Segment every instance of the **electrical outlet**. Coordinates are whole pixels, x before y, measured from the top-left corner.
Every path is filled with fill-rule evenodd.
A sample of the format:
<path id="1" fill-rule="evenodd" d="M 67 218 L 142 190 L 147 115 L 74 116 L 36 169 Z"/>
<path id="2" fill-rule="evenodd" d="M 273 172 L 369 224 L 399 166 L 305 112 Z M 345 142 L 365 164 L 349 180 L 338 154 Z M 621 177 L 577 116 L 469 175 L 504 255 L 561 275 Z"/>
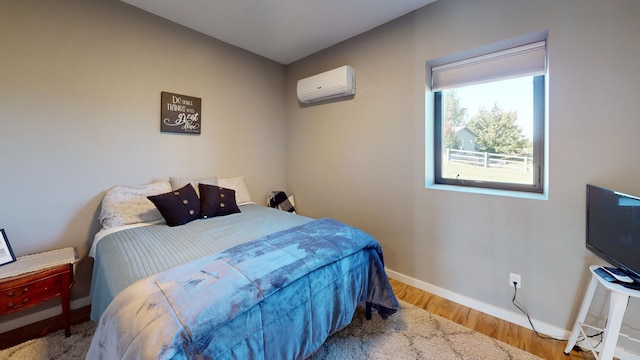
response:
<path id="1" fill-rule="evenodd" d="M 510 273 L 509 280 L 509 286 L 512 287 L 514 286 L 514 281 L 516 284 L 516 288 L 521 288 L 521 275 L 512 273 Z"/>

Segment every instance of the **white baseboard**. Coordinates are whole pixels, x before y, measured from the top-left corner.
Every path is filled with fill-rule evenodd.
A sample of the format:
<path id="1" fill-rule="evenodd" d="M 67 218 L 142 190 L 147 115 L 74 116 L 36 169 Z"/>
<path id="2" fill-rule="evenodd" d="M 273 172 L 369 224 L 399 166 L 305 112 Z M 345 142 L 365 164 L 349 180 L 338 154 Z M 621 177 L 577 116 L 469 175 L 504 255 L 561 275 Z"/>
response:
<path id="1" fill-rule="evenodd" d="M 386 268 L 386 272 L 389 277 L 419 289 L 441 297 L 478 311 L 526 328 L 531 329 L 531 326 L 525 315 L 519 313 L 506 310 L 460 294 L 451 291 L 425 282 L 405 275 Z M 566 340 L 570 336 L 570 331 L 535 319 L 530 319 L 539 333 L 556 338 Z M 627 351 L 623 348 L 617 346 L 615 356 L 621 359 L 640 360 L 640 355 Z"/>
<path id="2" fill-rule="evenodd" d="M 0 323 L 0 333 L 4 333 L 39 321 L 54 317 L 62 313 L 62 309 L 58 300 L 58 305 L 53 307 L 19 317 Z M 81 308 L 92 304 L 89 296 L 70 301 L 70 308 L 73 310 Z"/>

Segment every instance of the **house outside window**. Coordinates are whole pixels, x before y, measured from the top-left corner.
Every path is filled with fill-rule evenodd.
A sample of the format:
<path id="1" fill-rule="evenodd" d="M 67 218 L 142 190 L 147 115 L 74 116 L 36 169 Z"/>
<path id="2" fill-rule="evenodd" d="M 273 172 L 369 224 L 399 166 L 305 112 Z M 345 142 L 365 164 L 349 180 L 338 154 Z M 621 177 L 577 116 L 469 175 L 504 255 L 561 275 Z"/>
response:
<path id="1" fill-rule="evenodd" d="M 530 43 L 431 67 L 434 117 L 433 163 L 435 184 L 539 193 L 544 192 L 544 149 L 546 49 L 546 40 Z"/>

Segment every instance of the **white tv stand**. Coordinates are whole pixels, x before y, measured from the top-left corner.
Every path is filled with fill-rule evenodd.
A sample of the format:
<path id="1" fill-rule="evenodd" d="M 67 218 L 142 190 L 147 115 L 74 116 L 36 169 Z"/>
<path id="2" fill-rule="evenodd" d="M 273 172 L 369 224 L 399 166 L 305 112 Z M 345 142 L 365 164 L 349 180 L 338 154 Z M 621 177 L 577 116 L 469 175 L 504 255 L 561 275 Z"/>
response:
<path id="1" fill-rule="evenodd" d="M 564 353 L 568 355 L 575 345 L 578 337 L 581 333 L 585 338 L 587 343 L 596 358 L 600 360 L 609 360 L 613 358 L 622 322 L 628 301 L 630 297 L 640 298 L 640 290 L 630 289 L 616 283 L 608 282 L 593 271 L 601 266 L 589 266 L 592 277 L 585 293 L 584 299 L 573 329 L 569 337 Z M 583 323 L 584 322 L 598 284 L 602 285 L 608 291 L 609 297 L 609 307 L 607 324 L 604 329 L 597 328 Z M 603 331 L 603 339 L 599 353 L 595 349 L 584 332 L 584 326 L 599 331 Z"/>

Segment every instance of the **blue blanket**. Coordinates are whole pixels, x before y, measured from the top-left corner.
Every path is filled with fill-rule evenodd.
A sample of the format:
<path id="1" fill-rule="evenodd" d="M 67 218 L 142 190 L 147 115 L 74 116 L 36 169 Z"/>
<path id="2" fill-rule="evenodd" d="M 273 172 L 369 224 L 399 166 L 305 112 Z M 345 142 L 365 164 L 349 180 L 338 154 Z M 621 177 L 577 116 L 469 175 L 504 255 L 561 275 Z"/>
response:
<path id="1" fill-rule="evenodd" d="M 231 247 L 306 223 L 314 219 L 258 205 L 241 205 L 241 213 L 193 221 L 182 226 L 170 227 L 165 224 L 152 225 L 126 229 L 104 236 L 97 244 L 91 284 L 91 319 L 97 321 L 117 294 L 139 280 L 208 255 L 227 250 Z"/>
<path id="2" fill-rule="evenodd" d="M 137 282 L 120 293 L 108 307 L 99 322 L 86 359 L 129 358 L 154 359 L 188 359 L 193 358 L 228 359 L 304 359 L 320 347 L 328 336 L 349 324 L 357 305 L 369 305 L 384 317 L 394 313 L 399 307 L 385 273 L 380 245 L 368 234 L 334 220 L 320 219 L 252 241 L 171 269 Z"/>

